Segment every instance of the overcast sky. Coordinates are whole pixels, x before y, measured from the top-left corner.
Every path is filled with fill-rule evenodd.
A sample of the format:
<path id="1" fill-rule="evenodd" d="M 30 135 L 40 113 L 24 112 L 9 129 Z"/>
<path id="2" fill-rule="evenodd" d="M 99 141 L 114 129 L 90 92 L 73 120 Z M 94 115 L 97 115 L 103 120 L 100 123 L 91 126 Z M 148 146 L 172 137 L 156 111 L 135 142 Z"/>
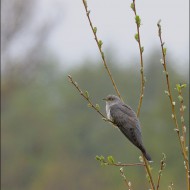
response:
<path id="1" fill-rule="evenodd" d="M 78 64 L 86 58 L 93 59 L 99 59 L 100 56 L 87 19 L 83 5 L 82 0 L 40 0 L 35 13 L 39 21 L 43 16 L 51 20 L 55 13 L 58 20 L 56 25 L 47 42 L 48 46 L 59 59 L 66 66 L 71 66 L 74 64 Z M 155 50 L 154 47 L 160 47 L 159 40 L 157 33 L 157 22 L 160 18 L 162 20 L 163 36 L 168 52 L 174 60 L 181 64 L 188 63 L 189 57 L 189 0 L 136 0 L 136 7 L 138 15 L 140 15 L 142 21 L 142 25 L 140 29 L 142 45 L 145 49 L 144 56 Z M 91 11 L 90 15 L 93 23 L 98 29 L 97 35 L 103 42 L 103 49 L 109 49 L 114 50 L 114 57 L 120 60 L 129 60 L 139 55 L 138 44 L 134 39 L 134 35 L 136 32 L 136 27 L 134 19 L 134 14 L 130 7 L 132 0 L 88 0 L 88 6 Z"/>

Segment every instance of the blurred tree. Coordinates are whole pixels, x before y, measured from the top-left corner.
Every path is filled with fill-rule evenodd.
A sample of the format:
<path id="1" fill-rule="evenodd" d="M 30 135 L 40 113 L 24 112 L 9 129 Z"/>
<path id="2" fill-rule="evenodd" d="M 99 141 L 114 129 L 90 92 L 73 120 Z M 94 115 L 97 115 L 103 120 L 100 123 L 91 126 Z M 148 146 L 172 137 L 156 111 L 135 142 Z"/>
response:
<path id="1" fill-rule="evenodd" d="M 113 128 L 103 121 L 92 111 L 88 109 L 86 104 L 67 81 L 66 73 L 62 72 L 55 58 L 45 49 L 45 42 L 55 21 L 39 23 L 40 27 L 35 30 L 31 29 L 36 0 L 14 0 L 8 1 L 2 0 L 2 31 L 1 35 L 2 43 L 2 86 L 1 122 L 2 126 L 1 139 L 2 190 L 10 190 L 75 189 L 90 190 L 101 189 L 106 190 L 125 189 L 117 168 L 101 168 L 94 159 L 95 155 L 112 155 L 118 160 L 125 162 L 138 161 L 139 151 L 134 148 L 117 129 Z M 163 190 L 170 181 L 174 181 L 176 189 L 183 186 L 180 177 L 184 175 L 183 167 L 177 162 L 182 163 L 175 150 L 179 148 L 177 144 L 167 98 L 164 93 L 165 85 L 162 75 L 162 68 L 159 62 L 160 56 L 155 53 L 149 55 L 145 72 L 147 79 L 144 101 L 140 118 L 142 126 L 144 141 L 154 160 L 153 172 L 157 174 L 161 153 L 165 152 L 167 156 L 167 168 L 164 172 L 162 182 Z M 88 89 L 93 101 L 100 104 L 102 110 L 105 106 L 101 100 L 108 94 L 113 93 L 113 88 L 104 72 L 102 65 L 87 61 L 82 67 L 74 68 L 70 71 L 84 89 Z M 135 109 L 137 108 L 137 100 L 139 96 L 139 74 L 134 67 L 119 67 L 120 63 L 118 60 L 116 64 L 110 64 L 114 77 L 117 82 L 125 101 Z M 133 183 L 135 189 L 141 189 L 146 187 L 145 181 L 142 177 L 143 168 L 127 168 L 127 175 Z M 26 34 L 26 30 L 31 30 L 31 36 L 26 38 L 32 45 L 18 57 L 14 57 L 11 50 L 15 43 L 22 43 L 24 48 L 26 41 L 19 41 Z M 188 82 L 187 76 L 179 76 L 176 71 L 169 67 L 173 90 L 177 82 Z M 188 88 L 184 95 L 185 103 L 189 108 Z M 189 117 L 187 111 L 185 118 Z"/>
<path id="2" fill-rule="evenodd" d="M 28 83 L 23 82 L 18 75 L 14 79 L 19 86 L 12 89 L 10 96 L 3 96 L 3 101 L 7 102 L 6 106 L 2 107 L 2 187 L 4 190 L 11 189 L 29 189 L 33 190 L 50 189 L 106 189 L 125 189 L 121 179 L 117 168 L 101 168 L 94 159 L 95 155 L 112 155 L 118 160 L 124 162 L 131 162 L 138 161 L 139 151 L 134 148 L 119 131 L 105 123 L 99 116 L 88 108 L 86 104 L 72 87 L 66 80 L 66 73 L 60 72 L 57 63 L 48 64 L 47 63 L 36 66 L 35 78 Z M 177 155 L 175 150 L 179 148 L 176 142 L 176 136 L 173 130 L 173 124 L 168 106 L 168 100 L 164 92 L 163 82 L 160 78 L 162 74 L 160 62 L 156 60 L 157 55 L 150 55 L 149 65 L 146 71 L 147 85 L 141 116 L 141 120 L 144 140 L 147 148 L 154 159 L 153 172 L 156 176 L 162 152 L 165 152 L 167 156 L 167 168 L 164 172 L 162 182 L 162 187 L 167 187 L 169 181 L 174 181 L 176 189 L 183 185 L 179 177 L 184 175 L 183 167 L 179 164 L 175 164 L 177 159 L 180 164 L 182 158 Z M 104 75 L 104 71 L 101 65 L 92 67 L 90 61 L 79 68 L 71 71 L 82 87 L 87 87 L 93 101 L 100 104 L 102 110 L 105 106 L 102 98 L 108 94 L 113 92 L 113 88 L 109 83 L 109 79 Z M 134 68 L 117 68 L 113 65 L 113 73 L 117 81 L 127 103 L 135 109 L 137 106 L 138 88 L 139 82 L 136 77 L 137 73 Z M 136 167 L 134 168 L 127 168 L 127 175 L 133 183 L 135 189 L 140 189 L 146 180 L 142 178 L 143 168 Z M 172 84 L 174 88 L 175 81 L 179 81 L 179 75 L 173 70 Z M 185 101 L 188 100 L 188 90 L 184 95 Z M 3 94 L 7 87 L 2 89 Z M 186 82 L 185 77 L 182 81 Z M 10 84 L 5 82 L 6 86 Z M 134 180 L 138 178 L 138 182 Z"/>

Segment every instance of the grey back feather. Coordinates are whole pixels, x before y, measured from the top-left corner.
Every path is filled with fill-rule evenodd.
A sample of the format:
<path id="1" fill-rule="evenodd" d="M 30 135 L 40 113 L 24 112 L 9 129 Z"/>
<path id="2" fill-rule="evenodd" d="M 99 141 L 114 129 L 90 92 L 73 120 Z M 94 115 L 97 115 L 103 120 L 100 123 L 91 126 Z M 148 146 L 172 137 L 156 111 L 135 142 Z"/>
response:
<path id="1" fill-rule="evenodd" d="M 115 123 L 124 135 L 134 144 L 141 149 L 145 149 L 144 148 L 142 145 L 142 141 L 141 132 L 140 123 L 137 117 L 135 112 L 128 106 L 122 103 L 118 104 L 116 104 L 110 107 L 110 113 L 114 123 Z"/>

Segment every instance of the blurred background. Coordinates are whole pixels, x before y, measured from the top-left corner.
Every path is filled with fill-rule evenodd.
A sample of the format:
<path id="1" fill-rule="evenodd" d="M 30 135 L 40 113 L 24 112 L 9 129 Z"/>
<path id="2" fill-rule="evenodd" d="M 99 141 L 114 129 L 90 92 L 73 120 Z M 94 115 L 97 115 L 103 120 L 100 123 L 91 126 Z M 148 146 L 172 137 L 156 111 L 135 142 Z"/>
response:
<path id="1" fill-rule="evenodd" d="M 66 0 L 1 0 L 1 21 L 1 118 L 1 190 L 31 190 L 74 189 L 89 190 L 102 189 L 107 190 L 126 189 L 119 172 L 119 168 L 111 167 L 101 167 L 95 159 L 96 154 L 106 156 L 113 155 L 116 160 L 127 163 L 138 162 L 140 153 L 119 131 L 103 121 L 94 111 L 87 107 L 87 104 L 68 81 L 67 77 L 70 73 L 83 89 L 88 91 L 94 103 L 98 103 L 104 113 L 105 104 L 101 99 L 107 95 L 114 93 L 113 88 L 101 61 L 93 36 L 86 18 L 82 1 Z M 189 105 L 189 42 L 189 1 L 163 0 L 150 2 L 150 1 L 137 2 L 137 10 L 142 20 L 141 33 L 142 43 L 144 47 L 144 65 L 147 82 L 140 117 L 144 143 L 154 160 L 152 173 L 156 181 L 163 151 L 167 157 L 166 168 L 162 176 L 161 189 L 166 189 L 172 181 L 176 189 L 185 188 L 185 171 L 173 122 L 171 118 L 171 111 L 168 97 L 163 93 L 166 88 L 166 84 L 162 66 L 160 62 L 161 55 L 156 23 L 162 18 L 163 37 L 166 42 L 168 67 L 173 93 L 178 114 L 179 104 L 175 87 L 175 83 L 187 83 L 188 87 L 184 92 L 184 100 L 187 107 L 185 118 L 188 131 L 189 121 L 188 115 Z M 140 89 L 139 55 L 138 46 L 134 38 L 135 30 L 134 15 L 130 8 L 131 1 L 123 1 L 117 2 L 112 0 L 98 1 L 88 1 L 93 23 L 98 29 L 98 36 L 103 42 L 103 48 L 114 78 L 125 101 L 135 110 L 137 109 Z M 144 174 L 144 168 L 138 167 L 130 167 L 124 170 L 127 177 L 132 183 L 134 189 L 148 189 L 148 183 Z"/>

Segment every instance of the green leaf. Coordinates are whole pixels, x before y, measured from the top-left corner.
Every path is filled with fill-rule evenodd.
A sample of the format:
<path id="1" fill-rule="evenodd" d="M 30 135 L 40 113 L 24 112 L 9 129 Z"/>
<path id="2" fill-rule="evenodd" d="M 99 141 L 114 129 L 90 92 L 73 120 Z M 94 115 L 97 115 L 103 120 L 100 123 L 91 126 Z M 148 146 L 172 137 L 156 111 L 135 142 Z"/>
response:
<path id="1" fill-rule="evenodd" d="M 100 108 L 99 104 L 96 104 L 95 106 L 97 110 L 100 110 Z"/>
<path id="2" fill-rule="evenodd" d="M 183 84 L 182 83 L 181 88 L 186 88 L 187 84 Z"/>
<path id="3" fill-rule="evenodd" d="M 176 88 L 179 93 L 181 90 L 181 85 L 180 84 L 176 84 Z"/>
<path id="4" fill-rule="evenodd" d="M 135 20 L 138 27 L 140 27 L 141 23 L 141 20 L 139 16 L 137 15 L 136 14 Z"/>
<path id="5" fill-rule="evenodd" d="M 180 95 L 179 94 L 178 98 L 181 103 L 183 101 L 183 97 Z"/>
<path id="6" fill-rule="evenodd" d="M 108 156 L 107 159 L 110 164 L 114 164 L 114 160 L 113 156 Z"/>
<path id="7" fill-rule="evenodd" d="M 176 88 L 178 92 L 182 92 L 181 91 L 182 88 L 186 88 L 187 84 L 176 84 Z"/>
<path id="8" fill-rule="evenodd" d="M 135 4 L 133 3 L 132 2 L 130 6 L 133 11 L 135 10 Z"/>
<path id="9" fill-rule="evenodd" d="M 163 52 L 165 56 L 166 54 L 167 48 L 163 48 Z"/>
<path id="10" fill-rule="evenodd" d="M 104 43 L 100 40 L 98 41 L 98 45 L 101 49 L 101 47 L 103 44 Z"/>
<path id="11" fill-rule="evenodd" d="M 134 34 L 136 35 L 134 36 L 137 42 L 139 41 L 139 39 L 138 34 Z"/>
<path id="12" fill-rule="evenodd" d="M 100 159 L 101 161 L 105 161 L 104 155 L 103 157 L 101 154 Z"/>
<path id="13" fill-rule="evenodd" d="M 101 160 L 101 159 L 97 154 L 95 158 L 95 159 L 99 161 Z"/>
<path id="14" fill-rule="evenodd" d="M 93 30 L 94 33 L 98 32 L 97 31 L 97 27 L 94 27 Z"/>
<path id="15" fill-rule="evenodd" d="M 88 100 L 89 99 L 89 95 L 88 91 L 85 91 L 85 96 Z"/>
<path id="16" fill-rule="evenodd" d="M 144 51 L 144 47 L 141 47 L 142 54 Z"/>
<path id="17" fill-rule="evenodd" d="M 104 60 L 104 54 L 105 53 L 101 52 L 102 57 Z"/>
<path id="18" fill-rule="evenodd" d="M 105 166 L 109 164 L 107 163 L 101 162 L 101 166 Z"/>

